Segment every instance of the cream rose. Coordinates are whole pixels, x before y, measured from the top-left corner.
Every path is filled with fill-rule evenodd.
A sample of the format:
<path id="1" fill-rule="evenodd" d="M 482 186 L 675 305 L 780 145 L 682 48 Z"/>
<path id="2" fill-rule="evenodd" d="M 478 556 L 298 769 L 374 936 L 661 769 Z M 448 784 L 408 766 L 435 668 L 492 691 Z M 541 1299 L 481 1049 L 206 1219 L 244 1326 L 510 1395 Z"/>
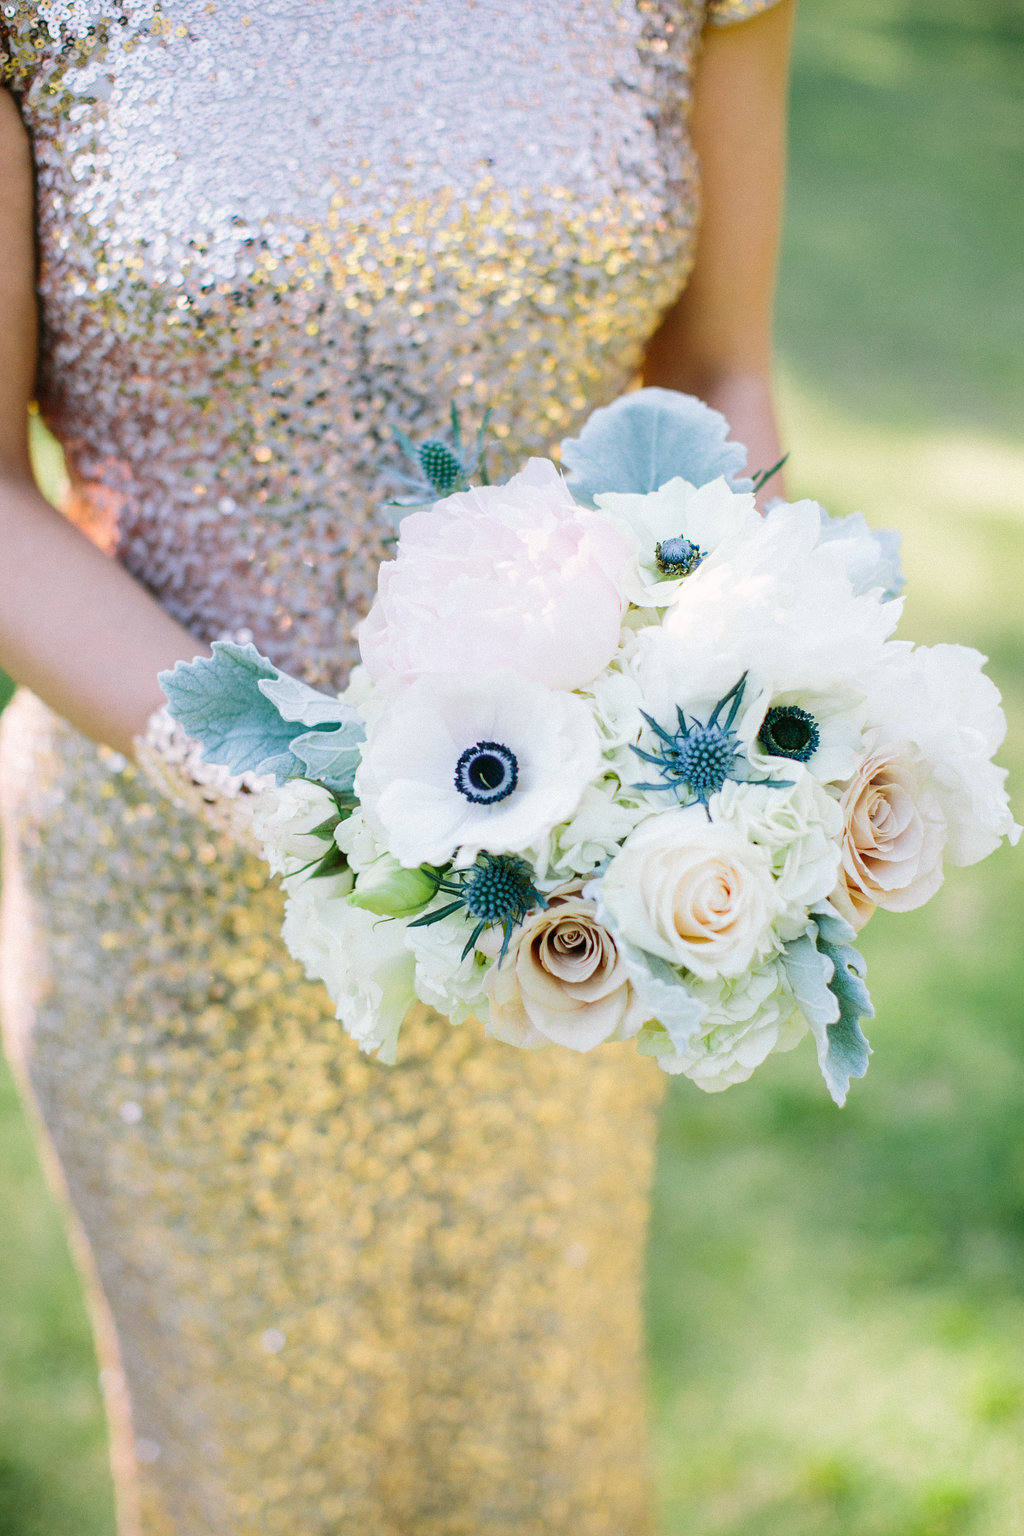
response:
<path id="1" fill-rule="evenodd" d="M 597 918 L 594 905 L 582 897 L 578 883 L 550 894 L 548 909 L 531 914 L 518 931 L 518 943 L 502 965 L 493 967 L 489 979 L 490 1019 L 488 1033 L 511 1044 L 529 1048 L 554 1043 L 582 1052 L 606 1040 L 627 1038 L 638 1031 L 644 1020 L 643 1010 L 634 995 L 614 939 Z"/>
<path id="2" fill-rule="evenodd" d="M 731 828 L 710 822 L 701 806 L 694 806 L 649 817 L 628 837 L 601 880 L 600 897 L 613 923 L 627 941 L 706 980 L 739 975 L 776 947 L 772 926 L 781 909 L 773 878 L 770 853 Z"/>
<path id="3" fill-rule="evenodd" d="M 903 742 L 868 752 L 842 793 L 840 804 L 843 815 L 842 852 L 839 887 L 831 899 L 857 928 L 863 927 L 877 905 L 893 911 L 907 911 L 923 905 L 943 882 L 942 857 L 948 827 L 937 798 L 927 788 L 928 766 L 911 743 Z"/>

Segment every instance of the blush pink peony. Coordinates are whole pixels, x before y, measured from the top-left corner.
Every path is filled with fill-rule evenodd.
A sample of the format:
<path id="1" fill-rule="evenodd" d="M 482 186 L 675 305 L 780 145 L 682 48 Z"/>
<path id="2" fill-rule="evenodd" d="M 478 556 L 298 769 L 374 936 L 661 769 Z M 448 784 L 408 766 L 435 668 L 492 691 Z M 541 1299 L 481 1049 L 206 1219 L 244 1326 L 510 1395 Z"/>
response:
<path id="1" fill-rule="evenodd" d="M 631 550 L 626 536 L 602 515 L 577 506 L 552 462 L 535 458 L 505 485 L 473 488 L 404 518 L 395 561 L 382 566 L 376 600 L 358 632 L 362 659 L 373 681 L 388 689 L 426 674 L 465 674 L 510 669 L 554 689 L 574 690 L 588 685 L 607 665 L 617 650 L 625 604 L 622 581 Z"/>

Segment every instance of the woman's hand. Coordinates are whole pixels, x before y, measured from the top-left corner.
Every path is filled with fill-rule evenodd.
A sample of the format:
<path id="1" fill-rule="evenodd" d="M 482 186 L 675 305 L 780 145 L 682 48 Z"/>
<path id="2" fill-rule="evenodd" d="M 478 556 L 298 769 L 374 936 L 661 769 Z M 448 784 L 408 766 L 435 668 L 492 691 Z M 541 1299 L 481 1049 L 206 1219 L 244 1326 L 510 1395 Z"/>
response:
<path id="1" fill-rule="evenodd" d="M 750 471 L 769 469 L 782 457 L 772 403 L 772 312 L 784 186 L 788 63 L 795 2 L 785 0 L 762 14 L 732 27 L 706 27 L 696 76 L 691 131 L 701 167 L 702 207 L 695 264 L 683 296 L 667 313 L 647 352 L 643 382 L 696 394 L 727 416 L 734 437 L 748 446 Z M 762 504 L 785 491 L 778 473 L 761 489 Z"/>
<path id="2" fill-rule="evenodd" d="M 0 88 L 0 552 L 0 665 L 85 733 L 128 754 L 162 699 L 156 673 L 203 650 L 120 565 L 106 557 L 43 500 L 33 481 L 28 455 L 27 408 L 35 387 L 37 312 L 34 284 L 34 210 L 30 144 L 12 96 Z"/>

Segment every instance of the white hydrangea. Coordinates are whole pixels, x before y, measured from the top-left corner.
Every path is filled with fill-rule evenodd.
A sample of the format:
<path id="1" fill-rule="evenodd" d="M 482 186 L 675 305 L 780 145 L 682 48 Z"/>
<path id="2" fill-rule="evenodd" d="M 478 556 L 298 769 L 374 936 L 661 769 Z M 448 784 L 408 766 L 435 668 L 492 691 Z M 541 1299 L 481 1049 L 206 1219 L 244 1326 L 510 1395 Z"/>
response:
<path id="1" fill-rule="evenodd" d="M 708 803 L 713 822 L 729 827 L 769 852 L 775 881 L 775 893 L 781 907 L 773 925 L 782 944 L 805 932 L 810 908 L 827 899 L 835 887 L 840 863 L 843 816 L 839 805 L 799 763 L 786 764 L 792 781 L 788 786 L 729 781 Z"/>
<path id="2" fill-rule="evenodd" d="M 624 798 L 618 779 L 607 777 L 586 788 L 574 813 L 567 821 L 555 827 L 549 837 L 529 851 L 528 858 L 543 883 L 560 884 L 576 876 L 590 875 L 609 861 L 632 830 L 649 812 L 649 807 L 640 802 L 639 797 Z"/>
<path id="3" fill-rule="evenodd" d="M 781 975 L 779 967 L 774 962 L 732 979 L 688 980 L 689 989 L 706 1010 L 701 1024 L 685 1052 L 673 1052 L 667 1035 L 651 1030 L 642 1037 L 641 1049 L 657 1056 L 659 1066 L 670 1075 L 684 1074 L 706 1092 L 720 1092 L 735 1083 L 746 1081 L 771 1052 L 791 1050 L 807 1031 L 807 1025 Z"/>
<path id="4" fill-rule="evenodd" d="M 334 842 L 345 855 L 350 866 L 357 875 L 375 863 L 386 850 L 382 841 L 368 823 L 360 806 L 335 829 Z"/>

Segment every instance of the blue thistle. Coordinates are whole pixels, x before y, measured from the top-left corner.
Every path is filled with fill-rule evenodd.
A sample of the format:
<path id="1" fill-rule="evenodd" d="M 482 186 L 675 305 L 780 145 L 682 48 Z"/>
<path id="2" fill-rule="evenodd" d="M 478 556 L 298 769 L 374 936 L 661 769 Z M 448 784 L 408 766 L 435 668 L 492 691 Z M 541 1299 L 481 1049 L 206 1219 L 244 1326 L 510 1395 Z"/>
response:
<path id="1" fill-rule="evenodd" d="M 633 785 L 638 790 L 673 793 L 680 803 L 700 802 L 707 811 L 711 796 L 721 790 L 727 780 L 745 781 L 747 766 L 739 736 L 732 728 L 742 703 L 747 673 L 715 704 L 706 724 L 692 718 L 688 724 L 681 706 L 676 709 L 678 728 L 675 732 L 667 731 L 645 712 L 641 713 L 659 741 L 653 753 L 635 746 L 631 749 L 636 755 L 659 770 L 662 782 Z M 759 780 L 780 787 L 788 787 L 791 781 Z M 720 718 L 727 705 L 728 710 L 724 720 Z"/>
<path id="2" fill-rule="evenodd" d="M 451 443 L 432 438 L 417 446 L 404 431 L 396 427 L 391 430 L 403 451 L 421 473 L 417 476 L 403 475 L 399 476 L 415 494 L 411 497 L 391 504 L 407 510 L 419 506 L 431 505 L 437 498 L 468 490 L 473 476 L 479 473 L 480 483 L 490 484 L 485 459 L 485 439 L 491 416 L 489 409 L 484 416 L 471 449 L 464 446 L 458 409 L 453 402 L 451 409 Z"/>
<path id="3" fill-rule="evenodd" d="M 494 855 L 485 851 L 479 854 L 474 864 L 466 869 L 454 869 L 450 866 L 431 872 L 438 892 L 444 892 L 456 898 L 448 904 L 415 920 L 409 926 L 429 926 L 463 909 L 475 920 L 475 925 L 462 953 L 462 960 L 472 951 L 484 929 L 501 925 L 503 937 L 498 963 L 504 960 L 514 930 L 533 909 L 547 907 L 547 900 L 534 886 L 534 871 L 524 859 L 512 854 Z"/>

